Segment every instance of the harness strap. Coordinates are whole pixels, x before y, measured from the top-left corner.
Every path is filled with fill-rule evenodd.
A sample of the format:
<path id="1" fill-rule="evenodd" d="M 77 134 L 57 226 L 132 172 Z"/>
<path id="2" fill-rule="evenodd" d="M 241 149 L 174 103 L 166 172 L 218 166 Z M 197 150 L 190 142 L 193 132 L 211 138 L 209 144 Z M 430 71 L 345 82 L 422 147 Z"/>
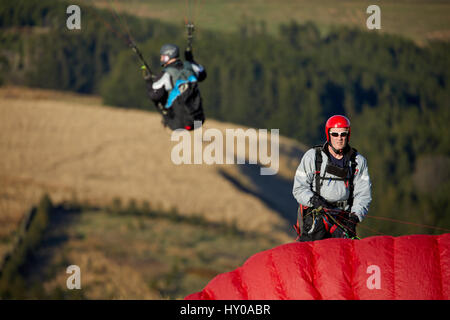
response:
<path id="1" fill-rule="evenodd" d="M 319 176 L 319 179 L 322 180 L 326 180 L 341 181 L 347 181 L 349 180 L 345 178 L 333 177 L 329 177 Z M 319 173 L 320 175 L 320 172 Z"/>
<path id="2" fill-rule="evenodd" d="M 322 159 L 321 148 L 322 147 L 318 146 L 316 147 L 315 148 L 316 152 L 315 157 L 315 176 L 316 188 L 316 192 L 319 196 L 320 195 L 321 181 L 321 176 L 320 178 Z"/>
<path id="3" fill-rule="evenodd" d="M 309 235 L 314 231 L 316 223 L 318 219 L 322 219 L 322 221 L 326 230 L 329 234 L 333 234 L 339 227 L 343 231 L 346 238 L 353 239 L 360 239 L 355 233 L 355 236 L 343 222 L 348 221 L 348 212 L 342 211 L 336 216 L 334 216 L 331 214 L 327 213 L 327 209 L 321 207 L 316 209 L 310 210 L 303 215 L 302 211 L 302 218 L 312 214 L 312 220 L 313 222 L 310 230 L 306 231 Z M 296 229 L 298 236 L 296 240 L 300 237 L 300 229 L 297 220 L 297 226 L 294 226 L 294 229 Z M 303 206 L 302 209 L 303 212 Z"/>
<path id="4" fill-rule="evenodd" d="M 351 167 L 350 165 L 351 171 L 350 179 L 348 184 L 349 190 L 349 199 L 348 197 L 349 210 L 351 211 L 353 203 L 354 187 L 354 178 L 356 174 L 357 170 L 356 168 L 357 166 L 356 157 L 357 151 L 356 149 L 352 148 L 350 152 L 351 152 L 350 157 Z"/>
<path id="5" fill-rule="evenodd" d="M 301 218 L 303 222 L 303 205 L 300 204 L 298 209 L 297 216 L 297 221 L 295 225 L 293 225 L 293 227 L 297 234 L 297 238 L 294 240 L 296 241 L 300 238 L 301 234 L 300 220 Z"/>
<path id="6" fill-rule="evenodd" d="M 316 151 L 315 156 L 315 175 L 316 193 L 320 196 L 320 190 L 324 180 L 333 181 L 342 181 L 346 182 L 346 185 L 349 189 L 349 196 L 348 203 L 350 206 L 350 210 L 353 203 L 354 179 L 355 175 L 357 171 L 357 164 L 356 160 L 357 150 L 352 147 L 349 152 L 350 170 L 350 179 L 335 177 L 329 177 L 321 176 L 321 167 L 323 159 L 321 151 L 323 147 L 319 145 L 314 147 Z"/>

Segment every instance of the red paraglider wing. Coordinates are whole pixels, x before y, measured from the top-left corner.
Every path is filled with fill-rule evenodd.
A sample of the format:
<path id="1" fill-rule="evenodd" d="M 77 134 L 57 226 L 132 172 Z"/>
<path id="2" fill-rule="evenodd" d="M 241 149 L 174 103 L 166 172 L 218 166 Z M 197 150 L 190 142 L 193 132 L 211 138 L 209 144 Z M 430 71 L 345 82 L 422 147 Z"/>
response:
<path id="1" fill-rule="evenodd" d="M 338 239 L 328 239 L 319 241 L 287 244 L 253 255 L 240 267 L 230 272 L 218 275 L 200 292 L 189 295 L 185 299 L 197 300 L 202 299 L 234 300 L 249 299 L 363 299 L 450 299 L 450 233 L 437 236 L 417 235 L 396 237 L 384 236 L 371 237 L 360 240 Z"/>

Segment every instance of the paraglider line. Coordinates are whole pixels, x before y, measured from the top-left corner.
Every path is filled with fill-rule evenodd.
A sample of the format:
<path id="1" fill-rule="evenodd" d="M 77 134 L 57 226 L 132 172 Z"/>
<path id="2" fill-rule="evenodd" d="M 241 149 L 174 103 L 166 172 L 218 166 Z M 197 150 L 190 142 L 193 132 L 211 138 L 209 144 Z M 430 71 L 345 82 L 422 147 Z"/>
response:
<path id="1" fill-rule="evenodd" d="M 120 33 L 114 28 L 103 18 L 96 12 L 98 10 L 94 7 L 92 7 L 91 10 L 95 17 L 97 21 L 99 21 L 102 23 L 111 31 L 118 37 L 125 41 L 125 42 L 128 46 L 129 42 L 128 39 L 122 34 Z"/>
<path id="2" fill-rule="evenodd" d="M 443 228 L 434 226 L 432 226 L 421 224 L 410 222 L 394 219 L 386 217 L 372 216 L 367 216 L 370 218 L 381 220 L 389 221 L 403 224 L 412 225 L 421 227 L 426 228 L 450 232 L 450 229 Z"/>
<path id="3" fill-rule="evenodd" d="M 365 217 L 368 217 L 374 219 L 389 221 L 402 224 L 412 225 L 420 227 L 438 230 L 449 232 L 450 232 L 450 229 L 443 228 L 439 227 L 421 224 L 405 221 L 386 217 L 372 216 L 368 215 Z M 326 212 L 333 212 L 340 213 L 344 212 L 348 213 L 347 211 L 336 209 L 325 209 Z M 341 219 L 345 220 L 354 223 L 354 222 L 348 219 L 344 218 Z M 363 227 L 367 229 L 367 227 L 359 225 L 361 227 Z"/>

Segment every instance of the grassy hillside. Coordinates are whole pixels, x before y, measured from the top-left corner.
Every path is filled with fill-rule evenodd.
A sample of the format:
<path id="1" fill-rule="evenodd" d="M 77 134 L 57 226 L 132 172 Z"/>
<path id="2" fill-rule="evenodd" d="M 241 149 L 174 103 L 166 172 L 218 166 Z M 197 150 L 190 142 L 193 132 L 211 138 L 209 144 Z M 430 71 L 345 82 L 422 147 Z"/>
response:
<path id="1" fill-rule="evenodd" d="M 170 133 L 163 128 L 158 114 L 134 110 L 127 110 L 101 106 L 98 98 L 45 90 L 36 90 L 4 86 L 0 91 L 0 151 L 2 158 L 0 165 L 0 195 L 0 254 L 6 251 L 24 212 L 37 202 L 43 193 L 47 193 L 57 202 L 75 199 L 103 207 L 117 197 L 127 203 L 131 198 L 139 202 L 146 201 L 165 210 L 176 208 L 182 213 L 187 215 L 198 214 L 204 215 L 211 221 L 233 223 L 244 230 L 256 230 L 273 233 L 281 242 L 291 240 L 293 236 L 286 233 L 295 219 L 296 203 L 291 194 L 292 178 L 304 146 L 285 138 L 280 137 L 280 170 L 277 176 L 260 176 L 258 166 L 216 165 L 174 165 L 171 160 L 171 150 L 178 143 L 170 141 Z M 209 120 L 204 127 L 222 130 L 238 126 Z"/>
<path id="2" fill-rule="evenodd" d="M 259 166 L 216 165 L 174 166 L 170 159 L 171 142 L 169 133 L 161 126 L 158 114 L 134 110 L 130 111 L 102 106 L 99 98 L 47 90 L 38 90 L 4 86 L 0 90 L 0 151 L 3 156 L 0 166 L 0 260 L 13 248 L 26 212 L 39 201 L 43 193 L 48 193 L 56 203 L 62 203 L 51 216 L 49 224 L 37 249 L 33 249 L 20 268 L 21 280 L 5 285 L 12 290 L 7 297 L 44 298 L 141 299 L 180 298 L 189 293 L 200 290 L 215 274 L 236 268 L 252 254 L 295 239 L 288 231 L 295 218 L 295 202 L 290 193 L 292 176 L 304 147 L 281 136 L 279 174 L 274 177 L 259 176 Z M 72 264 L 79 265 L 83 271 L 83 292 L 68 292 L 65 287 L 65 268 Z M 205 127 L 222 130 L 235 126 L 210 120 Z M 83 203 L 84 207 L 76 209 L 70 203 Z"/>
<path id="3" fill-rule="evenodd" d="M 37 203 L 43 193 L 49 193 L 56 203 L 69 204 L 57 207 L 37 249 L 32 251 L 20 269 L 23 279 L 12 283 L 13 293 L 10 297 L 43 298 L 141 299 L 180 298 L 203 287 L 216 274 L 234 269 L 252 254 L 295 239 L 288 226 L 295 221 L 296 202 L 291 196 L 292 178 L 304 147 L 282 136 L 280 146 L 280 173 L 275 176 L 260 176 L 258 166 L 244 165 L 218 165 L 174 166 L 168 157 L 172 145 L 169 133 L 162 128 L 157 114 L 134 110 L 126 110 L 101 106 L 97 97 L 3 86 L 0 92 L 0 152 L 3 156 L 0 166 L 0 253 L 2 257 L 14 245 L 24 213 Z M 82 271 L 83 291 L 70 292 L 65 289 L 66 267 L 72 264 L 80 266 Z M 360 236 L 386 233 L 389 221 L 383 226 L 368 219 L 360 227 Z M 204 128 L 233 129 L 234 125 L 209 120 Z M 74 210 L 70 203 L 81 203 L 85 206 Z M 419 228 L 411 228 L 408 232 L 417 233 Z"/>
<path id="4" fill-rule="evenodd" d="M 96 0 L 95 5 L 99 7 L 109 9 L 113 7 L 120 12 L 126 12 L 137 16 L 154 18 L 181 26 L 187 18 L 193 19 L 197 24 L 200 30 L 208 30 L 229 32 L 238 30 L 245 22 L 254 24 L 256 28 L 264 28 L 272 34 L 278 34 L 280 24 L 285 24 L 291 21 L 303 22 L 310 21 L 316 22 L 322 32 L 326 32 L 336 25 L 344 25 L 366 29 L 367 7 L 371 4 L 377 4 L 381 7 L 382 32 L 402 35 L 421 43 L 434 39 L 445 40 L 450 40 L 450 2 L 440 0 L 407 0 L 391 1 L 383 0 L 372 2 L 357 0 L 347 0 L 343 1 L 327 0 L 312 1 L 302 0 L 271 0 L 267 1 L 255 0 L 234 1 L 222 0 L 193 0 L 185 1 L 181 0 L 171 1 L 153 0 L 149 1 L 127 0 Z M 82 0 L 89 5 L 95 1 L 90 0 Z"/>
<path id="5" fill-rule="evenodd" d="M 150 207 L 147 203 L 143 205 L 135 203 L 119 206 L 116 199 L 109 207 L 101 208 L 66 202 L 62 205 L 50 205 L 46 211 L 48 216 L 39 216 L 47 221 L 47 227 L 40 237 L 40 241 L 27 251 L 22 262 L 17 257 L 21 250 L 16 250 L 6 266 L 6 271 L 0 274 L 0 298 L 63 299 L 178 299 L 204 287 L 209 280 L 219 273 L 225 272 L 240 265 L 252 254 L 275 246 L 279 243 L 269 236 L 252 232 L 242 232 L 234 224 L 212 223 L 199 216 L 187 218 L 173 211 L 165 212 Z M 67 290 L 66 281 L 69 276 L 65 271 L 69 265 L 77 265 L 81 271 L 82 290 Z M 23 243 L 29 243 L 31 237 L 36 237 L 36 233 L 27 232 L 23 238 Z M 32 227 L 35 221 L 31 220 Z"/>

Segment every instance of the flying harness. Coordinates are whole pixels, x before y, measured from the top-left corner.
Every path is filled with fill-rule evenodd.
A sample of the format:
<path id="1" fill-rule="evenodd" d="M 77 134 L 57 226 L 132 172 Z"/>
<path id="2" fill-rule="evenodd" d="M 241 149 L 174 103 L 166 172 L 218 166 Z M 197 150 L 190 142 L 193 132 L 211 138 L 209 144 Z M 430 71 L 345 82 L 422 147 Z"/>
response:
<path id="1" fill-rule="evenodd" d="M 199 120 L 202 124 L 205 120 L 200 92 L 198 86 L 198 81 L 191 63 L 188 61 L 181 62 L 180 60 L 172 65 L 167 66 L 163 71 L 169 73 L 172 83 L 172 88 L 168 94 L 168 98 L 164 107 L 169 113 L 170 120 L 175 128 L 183 127 L 188 130 L 191 130 L 195 128 L 194 122 Z M 183 66 L 179 66 L 182 62 Z"/>
<path id="2" fill-rule="evenodd" d="M 171 107 L 175 100 L 185 92 L 189 87 L 189 83 L 197 83 L 197 78 L 193 70 L 190 62 L 186 61 L 183 64 L 183 68 L 181 69 L 171 66 L 166 67 L 164 70 L 166 72 L 171 76 L 172 85 L 172 89 L 169 93 L 167 101 L 165 107 L 167 109 Z"/>
<path id="3" fill-rule="evenodd" d="M 320 190 L 324 180 L 328 180 L 343 181 L 349 189 L 349 196 L 348 200 L 334 203 L 335 206 L 342 210 L 337 210 L 321 207 L 310 210 L 305 210 L 309 208 L 300 204 L 298 213 L 297 224 L 293 226 L 298 236 L 296 240 L 301 236 L 301 230 L 299 220 L 311 214 L 313 219 L 313 223 L 311 228 L 308 232 L 310 235 L 314 230 L 317 220 L 322 219 L 327 232 L 331 234 L 339 227 L 344 232 L 344 238 L 359 239 L 347 226 L 349 212 L 343 210 L 348 206 L 351 211 L 353 203 L 354 183 L 354 178 L 358 170 L 356 161 L 357 149 L 351 148 L 343 155 L 348 158 L 347 165 L 343 168 L 337 167 L 329 161 L 322 176 L 321 169 L 323 160 L 321 151 L 327 147 L 327 143 L 324 145 L 318 145 L 313 147 L 315 150 L 315 170 L 314 174 L 316 193 L 320 196 Z M 329 173 L 336 177 L 326 177 L 326 173 Z M 329 214 L 329 212 L 336 213 L 338 214 Z"/>
<path id="4" fill-rule="evenodd" d="M 169 94 L 165 107 L 167 109 L 171 107 L 176 98 L 182 94 L 187 88 L 189 83 L 197 83 L 197 78 L 192 68 L 192 64 L 188 61 L 184 61 L 182 69 L 171 66 L 166 67 L 164 70 L 166 72 L 171 76 L 172 85 L 172 89 Z M 190 52 L 192 47 L 194 27 L 193 23 L 186 22 L 187 34 L 188 42 L 187 47 Z"/>

